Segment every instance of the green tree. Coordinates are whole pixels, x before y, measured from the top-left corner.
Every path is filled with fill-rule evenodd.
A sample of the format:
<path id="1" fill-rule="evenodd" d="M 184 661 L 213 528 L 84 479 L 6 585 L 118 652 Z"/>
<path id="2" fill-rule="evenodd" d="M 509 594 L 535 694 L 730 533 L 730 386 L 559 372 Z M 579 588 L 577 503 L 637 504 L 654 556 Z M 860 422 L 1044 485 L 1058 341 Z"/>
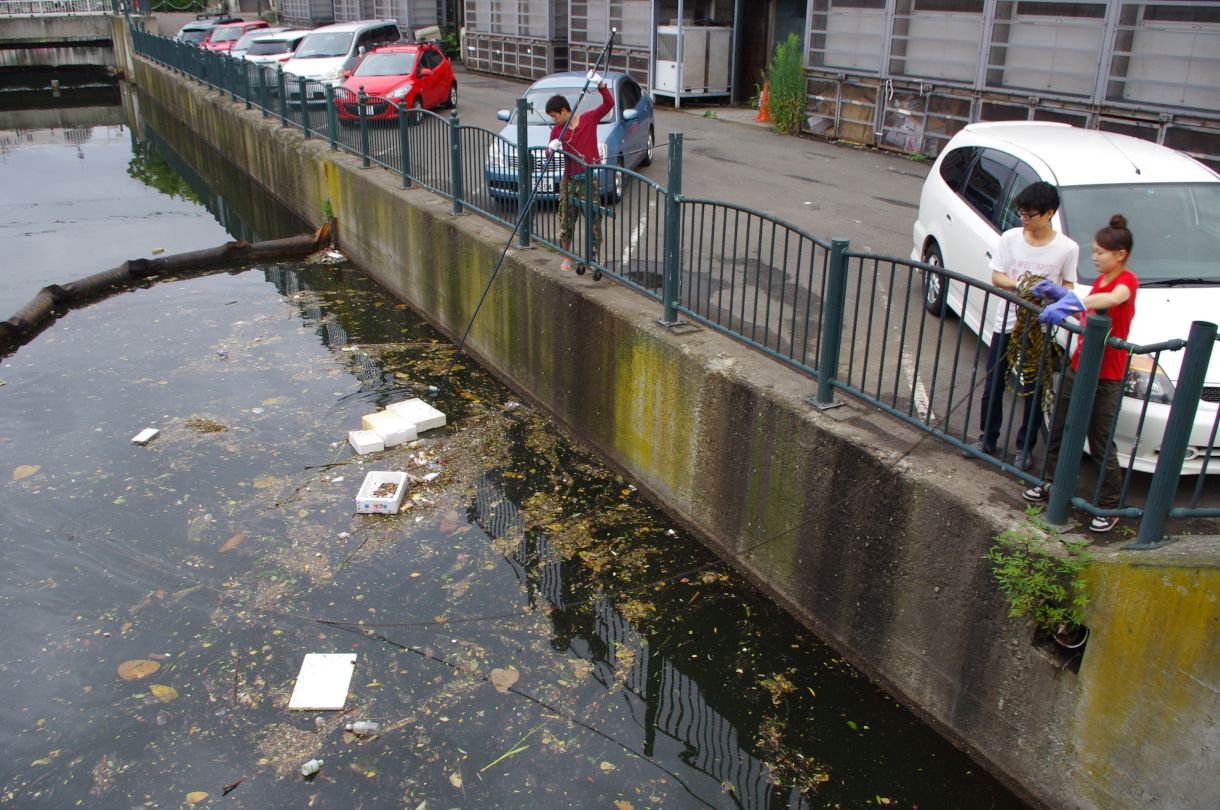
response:
<path id="1" fill-rule="evenodd" d="M 128 165 L 127 172 L 130 177 L 168 196 L 196 202 L 201 202 L 180 174 L 147 142 L 134 144 L 133 153 Z"/>
<path id="2" fill-rule="evenodd" d="M 805 114 L 807 94 L 801 44 L 796 34 L 789 34 L 787 41 L 776 45 L 775 52 L 764 77 L 769 86 L 768 93 L 768 109 L 775 131 L 784 134 L 799 134 Z"/>

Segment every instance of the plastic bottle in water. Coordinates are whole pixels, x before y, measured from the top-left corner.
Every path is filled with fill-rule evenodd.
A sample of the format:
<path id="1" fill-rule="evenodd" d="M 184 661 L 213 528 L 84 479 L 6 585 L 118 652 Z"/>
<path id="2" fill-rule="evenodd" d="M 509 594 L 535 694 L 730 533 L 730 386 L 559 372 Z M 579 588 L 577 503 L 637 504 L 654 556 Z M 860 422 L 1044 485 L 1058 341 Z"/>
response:
<path id="1" fill-rule="evenodd" d="M 323 760 L 315 758 L 308 761 L 301 766 L 301 773 L 303 777 L 311 776 L 317 773 L 323 764 Z"/>
<path id="2" fill-rule="evenodd" d="M 379 731 L 379 723 L 372 721 L 362 720 L 346 724 L 346 730 L 358 736 L 367 736 L 376 735 Z"/>

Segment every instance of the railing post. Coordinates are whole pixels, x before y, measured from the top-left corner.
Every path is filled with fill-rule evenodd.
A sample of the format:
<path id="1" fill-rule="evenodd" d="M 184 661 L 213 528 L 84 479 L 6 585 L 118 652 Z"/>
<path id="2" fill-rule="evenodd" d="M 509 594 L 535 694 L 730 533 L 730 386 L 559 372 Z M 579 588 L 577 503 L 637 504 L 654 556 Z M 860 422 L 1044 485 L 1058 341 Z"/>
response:
<path id="1" fill-rule="evenodd" d="M 324 89 L 326 106 L 328 134 L 329 144 L 332 151 L 337 151 L 338 147 L 338 130 L 337 113 L 335 105 L 335 95 L 333 85 L 327 84 Z"/>
<path id="2" fill-rule="evenodd" d="M 302 76 L 297 76 L 297 86 L 299 95 L 300 109 L 300 118 L 302 127 L 306 126 L 305 118 L 307 113 L 308 105 L 306 95 L 306 91 L 307 79 Z"/>
<path id="3" fill-rule="evenodd" d="M 682 154 L 683 138 L 682 133 L 670 133 L 668 147 L 667 184 L 664 217 L 664 241 L 662 295 L 664 311 L 660 323 L 664 326 L 674 326 L 679 323 L 678 312 L 680 291 L 681 243 L 681 211 L 680 200 L 682 189 Z"/>
<path id="4" fill-rule="evenodd" d="M 257 66 L 258 88 L 260 103 L 262 110 L 262 117 L 266 118 L 268 115 L 269 102 L 267 85 L 265 72 L 266 68 L 261 64 Z"/>
<path id="5" fill-rule="evenodd" d="M 242 95 L 245 102 L 245 106 L 248 111 L 252 108 L 251 97 L 250 68 L 250 64 L 242 59 L 239 63 L 242 77 Z"/>
<path id="6" fill-rule="evenodd" d="M 279 96 L 279 107 L 280 123 L 281 127 L 287 127 L 287 110 L 286 81 L 282 64 L 277 64 L 277 77 Z"/>
<path id="7" fill-rule="evenodd" d="M 528 208 L 532 186 L 532 154 L 530 150 L 528 138 L 527 103 L 524 97 L 516 99 L 516 141 L 518 196 L 518 248 L 530 248 L 530 228 L 531 212 Z"/>
<path id="8" fill-rule="evenodd" d="M 409 108 L 405 103 L 399 106 L 398 122 L 399 134 L 402 178 L 402 187 L 406 189 L 411 187 L 410 167 L 411 163 L 410 156 L 409 133 L 410 122 L 408 118 Z"/>
<path id="9" fill-rule="evenodd" d="M 1164 531 L 1179 481 L 1187 447 L 1194 423 L 1217 333 L 1217 324 L 1195 320 L 1191 327 L 1163 438 L 1136 540 L 1124 548 L 1141 550 L 1155 548 L 1172 542 L 1172 538 L 1166 537 Z"/>
<path id="10" fill-rule="evenodd" d="M 596 204 L 594 197 L 594 164 L 585 167 L 583 182 L 584 239 L 583 262 L 586 267 L 593 268 L 595 259 L 594 255 L 594 208 Z"/>
<path id="11" fill-rule="evenodd" d="M 366 106 L 368 102 L 368 97 L 362 85 L 358 90 L 357 99 L 360 141 L 360 153 L 363 168 L 367 168 L 371 166 L 368 123 L 366 112 Z"/>
<path id="12" fill-rule="evenodd" d="M 1107 337 L 1111 323 L 1108 317 L 1090 314 L 1086 321 L 1081 353 L 1069 398 L 1067 415 L 1056 466 L 1052 473 L 1053 479 L 1046 515 L 1046 522 L 1053 527 L 1063 527 L 1067 525 L 1072 492 L 1078 475 Z M 1098 458 L 1105 450 L 1097 449 Z"/>
<path id="13" fill-rule="evenodd" d="M 457 112 L 453 111 L 450 115 L 451 186 L 453 197 L 452 214 L 459 215 L 463 213 L 462 200 L 462 168 L 460 146 L 460 139 L 459 120 Z"/>
<path id="14" fill-rule="evenodd" d="M 850 243 L 845 239 L 837 238 L 832 240 L 825 299 L 823 303 L 820 339 L 821 349 L 817 370 L 818 384 L 816 396 L 810 403 L 822 410 L 843 404 L 834 400 L 832 383 L 837 374 L 840 354 L 842 330 L 847 287 L 848 261 L 846 254 Z"/>

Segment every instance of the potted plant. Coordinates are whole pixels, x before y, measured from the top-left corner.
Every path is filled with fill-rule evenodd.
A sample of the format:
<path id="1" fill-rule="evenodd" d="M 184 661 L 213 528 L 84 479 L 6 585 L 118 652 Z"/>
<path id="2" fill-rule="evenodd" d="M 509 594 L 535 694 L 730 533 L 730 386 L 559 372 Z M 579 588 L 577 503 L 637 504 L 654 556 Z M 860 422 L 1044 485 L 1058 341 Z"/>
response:
<path id="1" fill-rule="evenodd" d="M 1010 617 L 1027 616 L 1039 630 L 1052 636 L 1058 644 L 1068 648 L 1077 648 L 1086 643 L 1088 632 L 1083 615 L 1089 601 L 1082 574 L 1092 558 L 1086 551 L 1087 542 L 1065 537 L 1041 520 L 1038 508 L 1029 508 L 1026 522 L 999 534 L 985 557 L 992 565 L 992 572 L 1000 589 L 1008 600 Z"/>

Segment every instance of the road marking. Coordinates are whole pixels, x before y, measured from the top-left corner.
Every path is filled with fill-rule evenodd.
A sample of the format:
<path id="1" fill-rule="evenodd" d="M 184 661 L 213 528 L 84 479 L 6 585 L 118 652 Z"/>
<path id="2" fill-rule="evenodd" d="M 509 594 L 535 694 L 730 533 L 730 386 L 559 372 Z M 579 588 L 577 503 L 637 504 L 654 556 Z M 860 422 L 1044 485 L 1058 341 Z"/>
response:
<path id="1" fill-rule="evenodd" d="M 911 383 L 912 395 L 915 407 L 920 419 L 929 424 L 936 416 L 931 412 L 928 396 L 919 376 L 910 353 L 905 348 L 902 352 L 900 364 L 905 375 Z M 882 286 L 880 279 L 877 279 L 877 293 L 881 298 L 885 310 L 889 311 L 889 302 L 888 297 Z"/>
<path id="2" fill-rule="evenodd" d="M 646 212 L 633 231 L 630 238 L 629 243 L 624 250 L 622 260 L 623 273 L 626 274 L 629 270 L 629 263 L 632 255 L 638 244 L 640 236 L 648 222 L 648 217 Z M 649 208 L 655 208 L 656 204 L 655 199 L 649 203 Z"/>

